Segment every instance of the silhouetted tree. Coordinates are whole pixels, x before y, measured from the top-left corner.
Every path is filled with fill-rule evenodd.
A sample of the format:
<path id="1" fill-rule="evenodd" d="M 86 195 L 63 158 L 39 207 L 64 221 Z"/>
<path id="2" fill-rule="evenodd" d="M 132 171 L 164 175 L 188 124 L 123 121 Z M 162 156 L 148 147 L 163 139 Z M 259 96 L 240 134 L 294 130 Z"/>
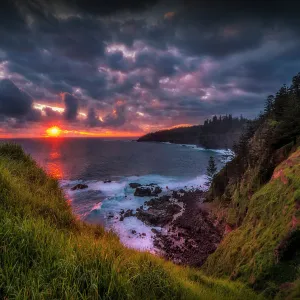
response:
<path id="1" fill-rule="evenodd" d="M 214 159 L 211 155 L 208 162 L 207 171 L 206 169 L 206 174 L 208 181 L 207 180 L 206 185 L 210 185 L 217 171 L 217 167 Z"/>
<path id="2" fill-rule="evenodd" d="M 264 112 L 266 115 L 270 115 L 272 113 L 274 105 L 274 97 L 273 95 L 269 95 L 266 100 L 264 108 Z"/>

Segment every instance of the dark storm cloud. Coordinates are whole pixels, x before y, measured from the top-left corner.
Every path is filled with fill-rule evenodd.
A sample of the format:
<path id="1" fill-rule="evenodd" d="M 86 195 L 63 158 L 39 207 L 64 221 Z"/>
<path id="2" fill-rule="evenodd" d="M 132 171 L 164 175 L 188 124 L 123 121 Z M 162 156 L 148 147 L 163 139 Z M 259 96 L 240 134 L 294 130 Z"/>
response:
<path id="1" fill-rule="evenodd" d="M 65 105 L 65 109 L 64 114 L 65 119 L 69 121 L 73 121 L 76 120 L 78 112 L 79 104 L 79 102 L 77 98 L 72 95 L 68 93 L 64 93 L 62 97 Z"/>
<path id="2" fill-rule="evenodd" d="M 46 116 L 47 121 L 53 121 L 61 119 L 62 115 L 60 112 L 55 111 L 51 108 L 50 107 L 46 107 L 42 109 L 45 114 L 45 118 Z"/>
<path id="3" fill-rule="evenodd" d="M 121 51 L 116 51 L 112 53 L 109 53 L 107 56 L 107 64 L 112 70 L 116 70 L 127 71 L 129 68 L 129 63 L 124 59 L 123 52 Z"/>
<path id="4" fill-rule="evenodd" d="M 158 2 L 157 0 L 146 0 L 142 1 L 134 0 L 125 0 L 127 1 L 119 0 L 102 1 L 82 0 L 51 0 L 52 4 L 60 5 L 61 7 L 66 6 L 73 9 L 77 12 L 103 16 L 109 15 L 120 12 L 126 11 L 137 12 L 142 11 L 152 6 Z"/>
<path id="5" fill-rule="evenodd" d="M 130 122 L 146 122 L 155 124 L 160 120 L 195 122 L 198 116 L 209 116 L 215 113 L 243 113 L 253 116 L 261 109 L 266 95 L 273 93 L 284 83 L 289 83 L 290 78 L 300 70 L 299 48 L 300 36 L 298 12 L 300 5 L 297 1 L 251 1 L 223 0 L 125 1 L 113 0 L 101 4 L 87 0 L 57 1 L 46 1 L 42 0 L 20 1 L 3 1 L 0 13 L 1 20 L 0 35 L 0 77 L 10 77 L 23 92 L 19 91 L 18 109 L 2 105 L 0 111 L 5 110 L 5 115 L 15 115 L 20 120 L 38 121 L 63 118 L 60 114 L 45 108 L 43 114 L 31 108 L 32 101 L 57 102 L 63 92 L 66 109 L 64 116 L 67 121 L 75 121 L 79 108 L 87 111 L 86 125 L 93 127 L 130 127 Z M 126 100 L 126 104 L 114 104 L 118 98 Z M 104 114 L 102 122 L 97 116 Z M 79 100 L 72 95 L 78 95 Z"/>
<path id="6" fill-rule="evenodd" d="M 7 117 L 18 118 L 23 117 L 27 115 L 31 112 L 32 108 L 32 98 L 27 94 L 23 92 L 10 80 L 6 79 L 0 81 L 0 114 Z"/>
<path id="7" fill-rule="evenodd" d="M 94 108 L 92 107 L 90 108 L 89 108 L 87 117 L 86 122 L 87 126 L 92 127 L 100 127 L 102 124 L 98 117 Z"/>
<path id="8" fill-rule="evenodd" d="M 119 102 L 119 100 L 116 104 L 112 113 L 110 113 L 103 118 L 102 126 L 104 127 L 108 126 L 109 127 L 119 127 L 125 124 L 126 118 L 125 114 L 126 112 L 125 108 L 126 108 L 125 104 L 123 102 Z"/>

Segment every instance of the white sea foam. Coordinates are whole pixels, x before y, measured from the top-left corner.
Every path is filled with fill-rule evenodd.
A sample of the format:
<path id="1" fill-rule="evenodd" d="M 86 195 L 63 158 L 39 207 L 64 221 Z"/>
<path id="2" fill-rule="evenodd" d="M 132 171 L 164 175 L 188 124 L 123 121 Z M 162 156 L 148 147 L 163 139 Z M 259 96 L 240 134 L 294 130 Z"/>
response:
<path id="1" fill-rule="evenodd" d="M 104 223 L 106 228 L 114 230 L 119 236 L 121 241 L 129 247 L 141 250 L 154 251 L 153 241 L 151 229 L 154 228 L 146 225 L 135 217 L 128 217 L 120 222 L 120 211 L 133 210 L 133 214 L 141 206 L 145 207 L 144 202 L 154 197 L 138 197 L 134 196 L 135 189 L 130 188 L 129 184 L 134 182 L 144 185 L 155 183 L 162 188 L 162 195 L 170 193 L 171 190 L 205 188 L 206 175 L 202 175 L 192 178 L 181 179 L 177 177 L 165 176 L 154 174 L 151 175 L 123 177 L 116 181 L 105 183 L 102 181 L 83 181 L 79 180 L 73 181 L 61 181 L 60 183 L 70 199 L 77 199 L 73 205 L 76 209 L 75 204 L 84 207 L 85 201 L 96 201 L 85 206 L 88 210 L 80 214 L 86 221 L 94 223 Z M 71 192 L 70 188 L 79 183 L 87 184 L 88 188 Z M 90 199 L 91 192 L 94 198 Z M 137 233 L 132 233 L 133 229 Z M 159 226 L 155 229 L 160 230 Z M 142 235 L 143 232 L 147 235 Z"/>
<path id="2" fill-rule="evenodd" d="M 208 151 L 217 153 L 221 155 L 223 155 L 229 153 L 231 154 L 229 155 L 234 155 L 234 152 L 230 149 L 214 149 L 204 148 L 199 146 L 195 144 L 178 144 L 167 142 L 162 142 L 162 144 L 166 144 L 179 146 L 184 147 L 191 149 L 193 149 L 199 151 Z"/>
<path id="3" fill-rule="evenodd" d="M 112 226 L 114 231 L 118 234 L 122 243 L 131 248 L 142 250 L 147 250 L 151 252 L 155 252 L 153 244 L 153 232 L 150 230 L 153 228 L 160 231 L 160 227 L 150 227 L 146 225 L 141 221 L 134 217 L 130 217 L 123 219 L 125 220 L 121 222 L 116 220 Z"/>

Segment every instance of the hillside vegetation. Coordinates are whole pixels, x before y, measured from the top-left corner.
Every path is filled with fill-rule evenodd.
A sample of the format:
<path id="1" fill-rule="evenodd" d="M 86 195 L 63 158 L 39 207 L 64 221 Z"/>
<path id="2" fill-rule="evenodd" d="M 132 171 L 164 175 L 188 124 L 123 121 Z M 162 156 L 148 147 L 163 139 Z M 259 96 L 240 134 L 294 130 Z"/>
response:
<path id="1" fill-rule="evenodd" d="M 0 299 L 255 299 L 259 297 L 241 283 L 220 279 L 215 279 L 204 276 L 202 272 L 188 268 L 180 267 L 147 253 L 139 252 L 125 248 L 114 234 L 105 231 L 102 227 L 89 225 L 82 223 L 74 216 L 55 179 L 48 177 L 29 156 L 25 155 L 20 147 L 12 144 L 2 144 L 0 148 Z"/>
<path id="2" fill-rule="evenodd" d="M 300 151 L 299 147 L 300 123 L 300 74 L 294 77 L 290 87 L 283 86 L 275 96 L 269 96 L 266 102 L 265 111 L 255 120 L 249 123 L 247 129 L 234 149 L 237 156 L 229 163 L 214 177 L 207 200 L 213 202 L 220 219 L 225 220 L 232 231 L 227 234 L 215 253 L 209 257 L 204 267 L 208 274 L 216 276 L 229 276 L 233 279 L 238 279 L 250 284 L 253 288 L 261 291 L 270 298 L 287 296 L 291 299 L 300 299 L 300 233 L 299 229 L 300 219 Z"/>
<path id="3" fill-rule="evenodd" d="M 243 130 L 244 126 L 247 122 L 247 120 L 241 116 L 240 118 L 234 118 L 230 115 L 216 117 L 215 115 L 212 119 L 205 120 L 204 125 L 199 125 L 187 127 L 181 127 L 167 130 L 163 130 L 147 134 L 138 139 L 139 142 L 151 141 L 154 142 L 169 142 L 179 144 L 195 144 L 207 148 L 232 148 L 235 142 L 237 142 Z"/>

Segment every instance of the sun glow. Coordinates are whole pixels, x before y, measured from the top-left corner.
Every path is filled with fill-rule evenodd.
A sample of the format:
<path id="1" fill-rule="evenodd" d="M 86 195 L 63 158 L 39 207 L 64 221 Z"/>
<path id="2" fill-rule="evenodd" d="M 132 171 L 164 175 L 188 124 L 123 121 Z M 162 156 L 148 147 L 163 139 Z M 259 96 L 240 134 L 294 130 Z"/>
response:
<path id="1" fill-rule="evenodd" d="M 57 137 L 61 134 L 62 130 L 58 127 L 57 126 L 53 126 L 53 127 L 48 128 L 46 131 L 47 136 L 52 137 Z"/>

